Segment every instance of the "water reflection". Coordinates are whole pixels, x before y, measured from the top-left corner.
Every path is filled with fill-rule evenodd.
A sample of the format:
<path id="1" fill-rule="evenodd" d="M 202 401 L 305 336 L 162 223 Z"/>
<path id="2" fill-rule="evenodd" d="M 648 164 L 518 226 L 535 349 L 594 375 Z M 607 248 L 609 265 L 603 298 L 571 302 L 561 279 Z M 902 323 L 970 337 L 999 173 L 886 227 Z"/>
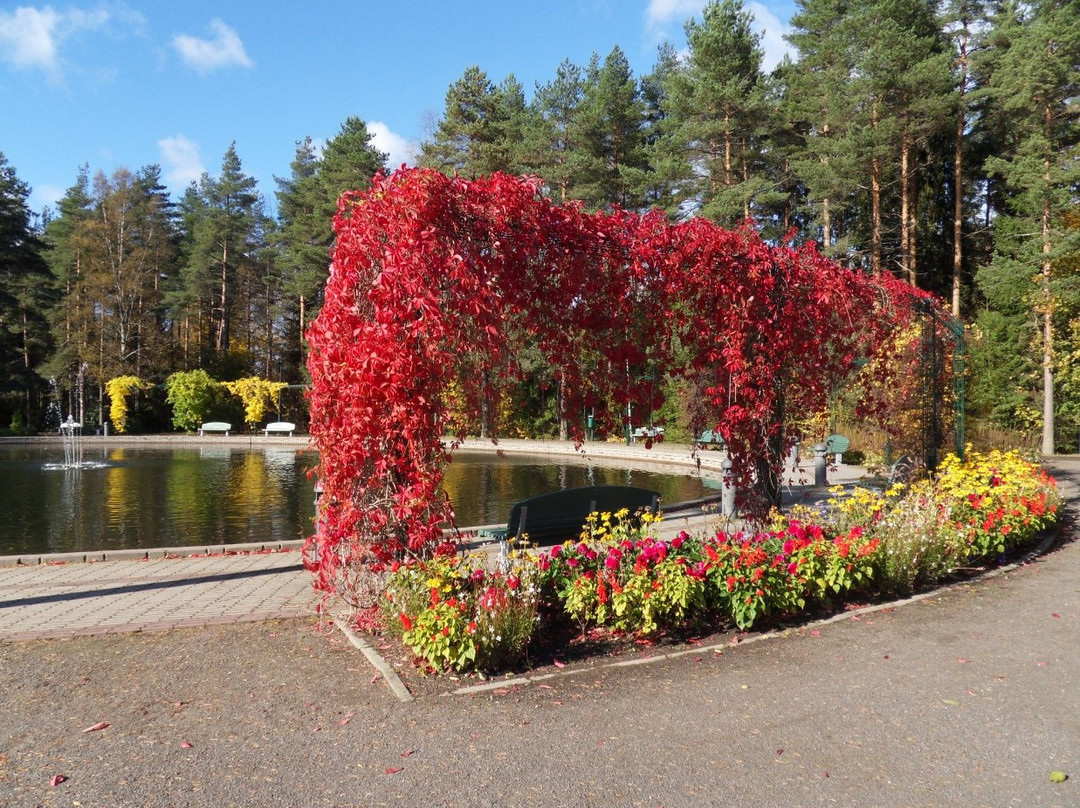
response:
<path id="1" fill-rule="evenodd" d="M 586 485 L 628 485 L 660 491 L 662 503 L 671 503 L 699 498 L 707 494 L 701 478 L 677 473 L 674 469 L 669 473 L 630 468 L 615 462 L 595 462 L 586 464 L 575 458 L 532 455 L 510 455 L 498 457 L 482 453 L 458 452 L 446 470 L 443 486 L 454 506 L 458 525 L 465 526 L 505 523 L 512 503 L 529 496 L 555 490 Z"/>
<path id="2" fill-rule="evenodd" d="M 314 515 L 313 481 L 306 476 L 316 459 L 309 451 L 283 447 L 181 446 L 151 448 L 87 444 L 82 469 L 58 469 L 61 445 L 0 446 L 0 555 L 98 551 L 119 549 L 290 541 L 310 534 Z M 573 457 L 511 456 L 459 452 L 447 469 L 444 488 L 454 505 L 459 526 L 504 523 L 513 501 L 555 489 L 594 484 L 627 484 L 658 490 L 666 503 L 701 497 L 705 490 L 699 478 L 631 469 L 603 463 L 585 464 Z"/>

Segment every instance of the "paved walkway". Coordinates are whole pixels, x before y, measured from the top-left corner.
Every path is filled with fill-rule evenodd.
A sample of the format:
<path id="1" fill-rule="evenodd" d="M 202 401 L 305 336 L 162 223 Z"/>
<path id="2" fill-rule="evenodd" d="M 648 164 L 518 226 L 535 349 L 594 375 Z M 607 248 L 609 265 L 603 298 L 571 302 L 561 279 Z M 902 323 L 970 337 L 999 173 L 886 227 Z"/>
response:
<path id="1" fill-rule="evenodd" d="M 131 560 L 132 551 L 103 555 L 107 560 L 83 561 L 79 554 L 36 558 L 39 563 L 0 567 L 0 642 L 154 630 L 312 615 L 319 598 L 311 587 L 311 576 L 302 567 L 299 552 L 291 550 L 242 554 L 215 553 L 183 558 L 166 557 L 178 551 L 147 551 L 141 560 Z M 688 447 L 669 446 L 647 450 L 641 445 L 591 444 L 586 447 L 590 456 L 671 465 L 687 465 L 691 457 Z M 668 538 L 681 530 L 709 530 L 723 525 L 714 505 L 681 512 L 666 518 L 660 535 Z M 813 475 L 812 465 L 804 464 L 797 478 L 792 478 L 784 496 L 789 501 L 812 501 L 826 493 L 805 484 Z M 506 451 L 546 452 L 564 454 L 575 451 L 568 442 L 503 442 L 499 447 Z M 830 483 L 853 482 L 866 472 L 858 467 L 841 467 L 830 472 Z M 703 472 L 719 470 L 720 452 L 703 452 Z"/>
<path id="2" fill-rule="evenodd" d="M 313 613 L 316 598 L 309 574 L 302 568 L 299 551 L 136 561 L 127 560 L 81 563 L 46 564 L 0 568 L 0 641 L 12 641 L 153 630 L 292 617 Z"/>

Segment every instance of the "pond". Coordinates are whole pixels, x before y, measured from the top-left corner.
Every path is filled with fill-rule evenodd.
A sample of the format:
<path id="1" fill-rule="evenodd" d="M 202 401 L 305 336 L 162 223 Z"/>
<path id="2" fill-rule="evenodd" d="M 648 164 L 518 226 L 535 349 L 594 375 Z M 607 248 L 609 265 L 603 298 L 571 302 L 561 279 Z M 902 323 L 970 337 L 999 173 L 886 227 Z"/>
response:
<path id="1" fill-rule="evenodd" d="M 314 484 L 307 474 L 317 459 L 310 450 L 285 447 L 193 446 L 130 447 L 83 441 L 82 467 L 65 470 L 63 449 L 60 443 L 0 446 L 0 555 L 16 555 L 248 543 L 273 543 L 301 539 L 311 532 L 314 514 Z M 658 490 L 666 503 L 698 498 L 709 492 L 698 477 L 633 469 L 610 464 L 585 464 L 576 458 L 460 452 L 448 467 L 444 486 L 454 504 L 460 526 L 505 522 L 511 503 L 526 496 L 560 488 L 594 484 L 626 484 Z"/>

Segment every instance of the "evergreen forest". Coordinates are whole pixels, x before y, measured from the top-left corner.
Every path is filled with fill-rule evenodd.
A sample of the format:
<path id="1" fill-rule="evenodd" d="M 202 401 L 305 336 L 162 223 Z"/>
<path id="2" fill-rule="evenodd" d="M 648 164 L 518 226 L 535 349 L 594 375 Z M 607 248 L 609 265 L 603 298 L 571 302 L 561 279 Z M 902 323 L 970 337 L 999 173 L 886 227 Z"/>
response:
<path id="1" fill-rule="evenodd" d="M 492 76 L 476 64 L 448 85 L 444 109 L 419 147 L 416 164 L 471 178 L 499 171 L 539 177 L 553 202 L 576 202 L 588 210 L 662 208 L 673 221 L 701 216 L 732 229 L 750 220 L 768 241 L 814 241 L 838 263 L 864 273 L 890 273 L 935 295 L 964 327 L 968 419 L 1027 435 L 1046 452 L 1076 449 L 1080 418 L 1080 6 L 1075 0 L 798 0 L 788 39 L 792 55 L 767 74 L 750 12 L 740 0 L 713 0 L 685 24 L 685 43 L 660 45 L 650 72 L 635 76 L 622 49 L 552 66 L 550 79 L 527 89 L 513 75 Z M 164 380 L 180 371 L 201 371 L 222 382 L 253 376 L 289 385 L 278 415 L 304 424 L 305 328 L 319 310 L 333 239 L 332 223 L 341 191 L 365 188 L 386 163 L 362 119 L 350 116 L 323 146 L 303 136 L 285 177 L 275 177 L 273 215 L 234 145 L 223 155 L 219 173 L 204 176 L 173 200 L 154 165 L 105 173 L 83 166 L 54 210 L 30 211 L 29 189 L 0 151 L 0 429 L 9 434 L 47 431 L 50 401 L 91 427 L 109 420 L 108 381 L 129 376 L 140 379 L 129 432 L 172 430 Z M 558 432 L 550 368 L 537 367 L 535 385 L 507 431 L 534 435 Z"/>

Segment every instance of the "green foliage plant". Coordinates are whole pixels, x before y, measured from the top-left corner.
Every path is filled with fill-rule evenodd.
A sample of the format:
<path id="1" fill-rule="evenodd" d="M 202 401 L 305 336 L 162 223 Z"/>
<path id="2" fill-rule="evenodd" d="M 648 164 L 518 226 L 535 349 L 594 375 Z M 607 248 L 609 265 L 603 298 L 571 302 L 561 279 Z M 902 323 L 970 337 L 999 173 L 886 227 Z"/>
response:
<path id="1" fill-rule="evenodd" d="M 433 559 L 395 562 L 389 567 L 386 586 L 380 601 L 383 623 L 390 632 L 398 634 L 423 669 L 433 671 L 493 670 L 515 663 L 527 649 L 537 626 L 537 602 L 535 580 L 535 565 L 530 556 L 512 554 L 507 570 L 487 570 L 484 556 L 461 556 L 438 553 Z"/>
<path id="2" fill-rule="evenodd" d="M 196 431 L 205 420 L 213 405 L 215 393 L 221 386 L 204 370 L 198 369 L 190 371 L 181 371 L 171 374 L 166 380 L 167 402 L 173 407 L 172 422 L 177 429 L 188 431 Z"/>

